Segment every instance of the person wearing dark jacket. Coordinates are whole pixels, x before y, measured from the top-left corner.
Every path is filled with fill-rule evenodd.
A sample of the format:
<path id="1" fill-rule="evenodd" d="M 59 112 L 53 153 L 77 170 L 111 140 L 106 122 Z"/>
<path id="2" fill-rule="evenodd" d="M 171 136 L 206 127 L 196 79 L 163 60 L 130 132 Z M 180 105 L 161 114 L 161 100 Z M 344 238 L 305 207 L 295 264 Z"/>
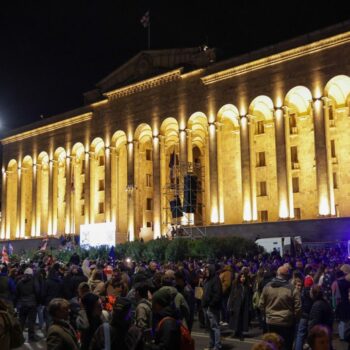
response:
<path id="1" fill-rule="evenodd" d="M 278 268 L 276 277 L 269 283 L 265 286 L 262 292 L 259 303 L 259 307 L 266 317 L 266 321 L 268 332 L 276 333 L 284 339 L 286 349 L 291 350 L 293 346 L 296 321 L 300 318 L 301 308 L 300 292 L 288 281 L 289 273 L 289 266 L 286 264 Z"/>
<path id="2" fill-rule="evenodd" d="M 19 312 L 20 323 L 23 330 L 27 322 L 28 325 L 28 335 L 29 341 L 37 341 L 38 339 L 35 334 L 35 324 L 37 309 L 37 301 L 40 297 L 40 293 L 33 277 L 33 271 L 31 268 L 27 268 L 24 272 L 24 274 L 17 284 L 16 296 L 17 300 L 17 308 Z"/>
<path id="3" fill-rule="evenodd" d="M 251 308 L 252 293 L 249 285 L 248 284 L 244 273 L 240 273 L 237 278 L 232 285 L 230 294 L 228 302 L 228 309 L 230 317 L 229 322 L 229 327 L 235 331 L 235 336 L 240 338 L 240 340 L 243 340 L 243 332 L 248 332 L 249 323 L 249 319 Z"/>
<path id="4" fill-rule="evenodd" d="M 13 312 L 14 307 L 13 303 L 13 299 L 15 295 L 16 289 L 15 281 L 8 276 L 8 270 L 7 268 L 4 264 L 1 268 L 0 273 L 0 299 L 7 305 L 9 310 Z"/>
<path id="5" fill-rule="evenodd" d="M 310 293 L 313 303 L 309 314 L 308 329 L 311 330 L 314 326 L 319 325 L 327 326 L 331 332 L 333 325 L 333 312 L 331 307 L 327 301 L 323 297 L 323 293 L 320 286 L 314 285 L 311 289 Z"/>
<path id="6" fill-rule="evenodd" d="M 298 324 L 297 331 L 295 346 L 295 350 L 302 350 L 305 341 L 308 333 L 308 329 L 309 315 L 312 307 L 313 301 L 310 295 L 310 291 L 313 283 L 311 280 L 304 280 L 304 287 L 301 293 L 301 298 L 302 308 L 301 317 Z"/>
<path id="7" fill-rule="evenodd" d="M 145 349 L 150 350 L 176 350 L 180 349 L 181 335 L 180 331 L 179 318 L 175 305 L 174 299 L 174 295 L 169 288 L 162 288 L 154 293 L 152 299 L 152 306 L 154 318 L 152 319 L 155 326 L 155 334 L 153 342 L 151 343 L 146 339 Z"/>
<path id="8" fill-rule="evenodd" d="M 206 317 L 206 323 L 209 328 L 210 336 L 210 342 L 209 347 L 215 350 L 221 349 L 221 339 L 219 323 L 220 315 L 221 304 L 222 294 L 222 287 L 221 282 L 216 272 L 215 265 L 209 265 L 205 270 L 205 275 L 206 279 L 204 283 L 204 288 L 202 300 L 202 306 L 204 310 Z"/>

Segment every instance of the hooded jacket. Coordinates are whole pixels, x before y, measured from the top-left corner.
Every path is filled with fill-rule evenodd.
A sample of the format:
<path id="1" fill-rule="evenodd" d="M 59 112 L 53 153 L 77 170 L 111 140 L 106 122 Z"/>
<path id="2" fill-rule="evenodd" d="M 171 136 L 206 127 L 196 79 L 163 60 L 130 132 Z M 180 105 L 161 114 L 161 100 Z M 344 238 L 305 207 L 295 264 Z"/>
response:
<path id="1" fill-rule="evenodd" d="M 299 291 L 292 286 L 287 280 L 277 277 L 265 286 L 262 292 L 259 303 L 259 308 L 265 313 L 267 324 L 283 326 L 292 326 L 300 316 L 301 310 L 301 300 Z"/>
<path id="2" fill-rule="evenodd" d="M 214 265 L 210 265 L 208 269 L 209 271 L 209 276 L 205 282 L 204 284 L 204 288 L 202 300 L 202 304 L 203 308 L 208 308 L 219 309 L 221 308 L 222 288 L 221 282 L 219 278 L 216 273 L 215 267 Z"/>

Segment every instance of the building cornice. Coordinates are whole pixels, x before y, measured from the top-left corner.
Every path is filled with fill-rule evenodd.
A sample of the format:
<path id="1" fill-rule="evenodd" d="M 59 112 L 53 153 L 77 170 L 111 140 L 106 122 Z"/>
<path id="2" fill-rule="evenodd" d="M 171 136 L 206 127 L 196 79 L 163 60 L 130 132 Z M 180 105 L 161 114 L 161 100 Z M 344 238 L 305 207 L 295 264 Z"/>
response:
<path id="1" fill-rule="evenodd" d="M 5 138 L 0 141 L 4 145 L 15 142 L 19 141 L 39 135 L 53 131 L 59 129 L 67 127 L 83 122 L 87 121 L 92 119 L 92 112 L 88 112 L 80 115 L 47 125 L 34 129 L 27 131 L 11 136 Z"/>
<path id="2" fill-rule="evenodd" d="M 350 42 L 350 32 L 340 34 L 305 45 L 288 50 L 240 65 L 202 77 L 201 79 L 204 85 L 209 85 L 214 83 L 261 69 L 295 59 L 321 51 L 334 47 L 345 44 Z"/>
<path id="3" fill-rule="evenodd" d="M 108 97 L 108 99 L 112 100 L 139 92 L 159 86 L 178 79 L 181 77 L 182 68 L 165 73 L 161 75 L 156 76 L 121 88 L 104 93 L 104 96 Z"/>

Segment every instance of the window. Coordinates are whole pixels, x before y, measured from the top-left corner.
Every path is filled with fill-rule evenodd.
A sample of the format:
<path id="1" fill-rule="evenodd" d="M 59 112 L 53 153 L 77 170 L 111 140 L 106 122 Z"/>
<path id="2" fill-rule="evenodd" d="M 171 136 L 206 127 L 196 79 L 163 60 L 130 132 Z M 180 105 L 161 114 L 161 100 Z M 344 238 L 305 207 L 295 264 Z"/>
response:
<path id="1" fill-rule="evenodd" d="M 292 183 L 293 193 L 299 193 L 299 177 L 293 177 L 292 179 Z"/>
<path id="2" fill-rule="evenodd" d="M 81 163 L 81 174 L 84 174 L 85 172 L 85 160 L 82 160 Z"/>
<path id="3" fill-rule="evenodd" d="M 104 202 L 100 202 L 98 208 L 99 209 L 98 212 L 99 214 L 103 214 L 104 212 Z"/>
<path id="4" fill-rule="evenodd" d="M 85 187 L 83 182 L 83 187 L 82 187 L 80 199 L 84 199 L 85 197 Z"/>
<path id="5" fill-rule="evenodd" d="M 84 216 L 85 214 L 85 205 L 81 205 L 81 216 Z"/>
<path id="6" fill-rule="evenodd" d="M 104 166 L 105 165 L 104 156 L 105 155 L 101 155 L 100 157 L 99 155 L 99 160 L 98 163 L 99 161 L 99 166 Z"/>
<path id="7" fill-rule="evenodd" d="M 329 108 L 329 119 L 330 121 L 334 121 L 334 113 L 333 108 L 331 105 Z"/>
<path id="8" fill-rule="evenodd" d="M 151 228 L 152 226 L 152 222 L 147 222 L 146 225 L 146 227 Z"/>
<path id="9" fill-rule="evenodd" d="M 334 158 L 336 157 L 335 142 L 335 140 L 331 140 L 331 157 Z"/>
<path id="10" fill-rule="evenodd" d="M 296 220 L 300 220 L 301 218 L 301 209 L 299 208 L 294 208 L 294 217 Z"/>
<path id="11" fill-rule="evenodd" d="M 257 155 L 257 167 L 261 167 L 266 166 L 265 153 L 266 152 L 258 152 Z"/>
<path id="12" fill-rule="evenodd" d="M 267 190 L 266 181 L 260 181 L 259 183 L 258 181 L 257 188 L 257 195 L 260 196 L 267 196 Z"/>
<path id="13" fill-rule="evenodd" d="M 292 146 L 291 149 L 291 159 L 292 163 L 298 163 L 298 153 L 297 146 Z"/>
<path id="14" fill-rule="evenodd" d="M 150 174 L 146 174 L 146 187 L 152 187 L 152 175 Z"/>
<path id="15" fill-rule="evenodd" d="M 335 171 L 333 174 L 333 187 L 334 189 L 338 189 L 338 187 L 337 174 Z"/>
<path id="16" fill-rule="evenodd" d="M 267 210 L 263 210 L 258 212 L 259 216 L 259 221 L 262 222 L 267 222 L 268 220 L 268 212 Z"/>
<path id="17" fill-rule="evenodd" d="M 146 201 L 146 210 L 152 210 L 152 200 L 151 198 L 147 198 Z"/>
<path id="18" fill-rule="evenodd" d="M 104 179 L 100 179 L 102 180 L 99 180 L 99 191 L 104 191 L 105 187 L 105 183 Z"/>
<path id="19" fill-rule="evenodd" d="M 149 149 L 147 149 L 146 152 L 146 159 L 147 161 L 151 161 L 152 159 L 152 151 Z"/>
<path id="20" fill-rule="evenodd" d="M 255 133 L 258 134 L 264 134 L 264 121 L 259 121 L 255 124 L 256 126 Z"/>
<path id="21" fill-rule="evenodd" d="M 297 123 L 295 114 L 291 114 L 289 118 L 290 134 L 297 134 L 298 130 L 297 129 Z"/>

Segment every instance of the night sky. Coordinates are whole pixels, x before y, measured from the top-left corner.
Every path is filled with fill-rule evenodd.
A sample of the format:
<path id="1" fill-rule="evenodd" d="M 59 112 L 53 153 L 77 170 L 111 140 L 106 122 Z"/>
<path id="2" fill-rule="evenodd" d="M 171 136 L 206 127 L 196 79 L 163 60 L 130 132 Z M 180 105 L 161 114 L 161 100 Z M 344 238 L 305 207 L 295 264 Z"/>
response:
<path id="1" fill-rule="evenodd" d="M 219 51 L 227 57 L 253 50 L 343 21 L 350 18 L 350 4 L 346 5 L 346 1 L 337 2 L 285 1 L 271 2 L 267 1 L 189 1 L 136 1 L 128 0 L 118 1 L 86 0 L 54 1 L 9 0 L 0 2 L 0 134 L 29 123 L 40 120 L 40 115 L 47 117 L 75 108 L 83 104 L 82 93 L 94 88 L 94 84 L 140 51 L 147 48 L 147 30 L 142 27 L 140 20 L 143 14 L 149 9 L 151 14 L 151 43 L 153 49 L 200 46 L 204 44 L 222 49 Z"/>

